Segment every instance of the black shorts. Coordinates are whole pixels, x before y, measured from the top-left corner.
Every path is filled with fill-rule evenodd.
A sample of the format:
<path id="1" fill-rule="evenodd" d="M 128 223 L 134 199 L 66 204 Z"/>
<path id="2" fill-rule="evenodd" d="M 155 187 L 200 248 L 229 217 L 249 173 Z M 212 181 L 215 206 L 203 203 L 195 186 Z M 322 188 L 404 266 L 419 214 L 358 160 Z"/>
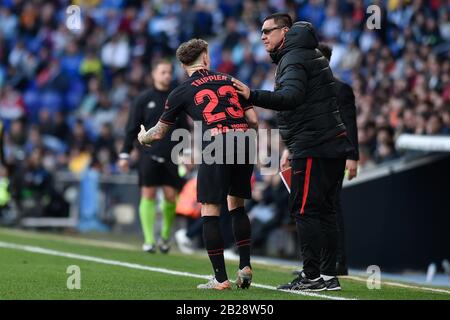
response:
<path id="1" fill-rule="evenodd" d="M 153 156 L 148 154 L 142 153 L 139 158 L 139 166 L 138 170 L 139 174 L 139 185 L 147 187 L 158 186 L 169 186 L 173 187 L 180 191 L 184 183 L 184 179 L 179 176 L 178 171 L 178 165 L 173 163 L 170 159 L 162 158 Z"/>
<path id="2" fill-rule="evenodd" d="M 220 204 L 224 203 L 228 195 L 246 199 L 251 199 L 251 178 L 253 171 L 253 164 L 207 164 L 203 163 L 199 166 L 197 186 L 197 201 L 201 203 Z"/>

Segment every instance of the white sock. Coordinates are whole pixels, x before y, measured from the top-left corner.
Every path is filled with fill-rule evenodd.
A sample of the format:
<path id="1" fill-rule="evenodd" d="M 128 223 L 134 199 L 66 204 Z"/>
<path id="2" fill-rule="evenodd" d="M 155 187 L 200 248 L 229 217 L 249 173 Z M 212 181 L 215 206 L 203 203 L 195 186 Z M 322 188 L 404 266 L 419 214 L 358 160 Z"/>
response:
<path id="1" fill-rule="evenodd" d="M 336 277 L 334 276 L 321 275 L 321 277 L 322 277 L 324 281 L 328 281 Z"/>

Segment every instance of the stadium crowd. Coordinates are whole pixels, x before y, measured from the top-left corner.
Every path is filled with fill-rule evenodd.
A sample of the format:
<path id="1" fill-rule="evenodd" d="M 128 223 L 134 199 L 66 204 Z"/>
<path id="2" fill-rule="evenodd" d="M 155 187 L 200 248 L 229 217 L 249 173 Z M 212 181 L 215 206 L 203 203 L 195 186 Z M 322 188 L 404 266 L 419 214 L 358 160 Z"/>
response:
<path id="1" fill-rule="evenodd" d="M 402 133 L 433 135 L 450 134 L 450 3 L 444 0 L 397 0 L 375 1 L 353 0 L 267 0 L 263 1 L 213 0 L 150 1 L 100 0 L 72 1 L 81 7 L 82 30 L 69 30 L 66 25 L 67 18 L 66 9 L 72 2 L 63 0 L 47 1 L 2 0 L 0 7 L 0 115 L 5 127 L 5 152 L 7 163 L 23 164 L 23 168 L 34 168 L 36 159 L 40 160 L 39 170 L 50 174 L 58 170 L 68 170 L 79 174 L 88 165 L 94 166 L 104 174 L 118 174 L 116 163 L 118 151 L 123 141 L 124 129 L 131 102 L 138 92 L 151 85 L 150 68 L 152 59 L 164 57 L 171 59 L 180 43 L 194 37 L 204 38 L 209 42 L 213 69 L 231 74 L 254 88 L 272 89 L 275 70 L 260 40 L 261 19 L 275 11 L 289 12 L 295 20 L 306 20 L 313 23 L 322 40 L 333 46 L 332 68 L 336 76 L 352 85 L 356 97 L 361 169 L 367 168 L 400 157 L 393 141 Z M 277 199 L 273 195 L 280 181 L 257 175 L 256 202 L 277 205 Z M 368 30 L 366 7 L 373 3 L 381 7 L 381 29 Z M 263 127 L 275 127 L 274 113 L 256 108 Z M 184 78 L 183 70 L 176 63 L 174 85 Z M 35 157 L 29 157 L 37 148 L 41 152 Z"/>

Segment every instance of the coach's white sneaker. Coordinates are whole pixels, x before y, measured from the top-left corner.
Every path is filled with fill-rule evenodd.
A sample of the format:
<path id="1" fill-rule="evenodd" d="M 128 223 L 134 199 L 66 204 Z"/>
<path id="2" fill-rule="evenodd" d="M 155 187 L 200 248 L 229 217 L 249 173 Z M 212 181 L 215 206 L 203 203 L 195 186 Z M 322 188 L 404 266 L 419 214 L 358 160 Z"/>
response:
<path id="1" fill-rule="evenodd" d="M 205 284 L 201 284 L 196 287 L 199 289 L 203 289 L 222 290 L 226 290 L 231 289 L 231 284 L 229 280 L 224 280 L 226 281 L 222 282 L 221 283 L 216 280 L 215 277 L 213 277 Z"/>

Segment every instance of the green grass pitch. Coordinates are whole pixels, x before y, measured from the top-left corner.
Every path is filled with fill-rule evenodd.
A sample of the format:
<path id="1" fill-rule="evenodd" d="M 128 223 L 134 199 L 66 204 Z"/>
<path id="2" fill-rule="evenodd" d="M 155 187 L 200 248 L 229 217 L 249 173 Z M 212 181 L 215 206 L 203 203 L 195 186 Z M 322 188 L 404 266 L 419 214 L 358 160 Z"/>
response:
<path id="1" fill-rule="evenodd" d="M 225 299 L 248 300 L 334 299 L 338 298 L 351 299 L 440 299 L 450 299 L 450 288 L 426 287 L 433 290 L 428 290 L 416 284 L 409 284 L 405 287 L 395 286 L 382 281 L 380 290 L 368 290 L 364 279 L 359 279 L 342 277 L 340 281 L 343 288 L 341 292 L 321 292 L 314 296 L 297 294 L 272 290 L 274 286 L 291 280 L 291 268 L 258 264 L 254 264 L 254 283 L 271 287 L 252 287 L 248 290 L 233 289 L 223 292 L 196 289 L 196 285 L 206 281 L 195 276 L 209 275 L 212 271 L 206 255 L 197 255 L 187 256 L 175 251 L 167 255 L 142 253 L 137 246 L 125 245 L 121 248 L 99 242 L 87 240 L 81 237 L 70 237 L 13 230 L 0 228 L 0 299 L 132 299 L 219 300 Z M 67 273 L 67 267 L 74 264 L 80 268 L 81 289 L 67 289 L 67 280 L 72 275 Z M 227 262 L 228 275 L 233 281 L 237 268 L 236 262 Z M 190 273 L 183 275 L 166 274 L 170 271 Z M 36 252 L 36 247 L 41 248 L 45 251 Z"/>

